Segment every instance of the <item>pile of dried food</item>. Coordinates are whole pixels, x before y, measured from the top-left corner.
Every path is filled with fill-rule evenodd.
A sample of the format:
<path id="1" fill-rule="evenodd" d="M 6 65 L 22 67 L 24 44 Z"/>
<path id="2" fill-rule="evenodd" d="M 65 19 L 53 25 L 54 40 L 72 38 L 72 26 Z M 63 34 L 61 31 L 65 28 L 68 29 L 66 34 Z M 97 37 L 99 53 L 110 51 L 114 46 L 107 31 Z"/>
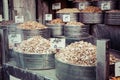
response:
<path id="1" fill-rule="evenodd" d="M 57 19 L 53 19 L 52 22 L 51 20 L 49 24 L 63 24 L 65 23 L 61 20 L 63 19 L 58 18 Z"/>
<path id="2" fill-rule="evenodd" d="M 81 11 L 79 9 L 75 8 L 66 8 L 62 9 L 56 12 L 59 13 L 79 13 Z"/>
<path id="3" fill-rule="evenodd" d="M 83 10 L 82 11 L 82 12 L 93 13 L 98 13 L 103 11 L 98 7 L 93 6 L 89 6 L 87 7 Z"/>
<path id="4" fill-rule="evenodd" d="M 23 29 L 31 30 L 38 29 L 43 29 L 48 28 L 42 24 L 35 21 L 26 21 L 28 22 L 24 22 L 24 23 L 19 25 L 18 28 Z"/>
<path id="5" fill-rule="evenodd" d="M 96 64 L 96 46 L 90 43 L 82 41 L 78 41 L 80 42 L 76 42 L 72 43 L 66 47 L 66 48 L 62 50 L 58 53 L 56 54 L 56 58 L 61 61 L 66 63 L 78 65 L 83 66 L 95 66 Z M 120 61 L 120 59 L 115 58 L 112 54 L 110 57 L 110 63 L 114 63 L 115 62 Z"/>
<path id="6" fill-rule="evenodd" d="M 23 41 L 18 45 L 17 46 L 16 48 L 15 46 L 15 51 L 18 52 L 22 53 L 35 54 L 50 54 L 51 52 L 50 48 L 50 44 L 49 40 L 46 39 L 40 36 L 35 36 L 33 37 Z"/>
<path id="7" fill-rule="evenodd" d="M 71 21 L 65 24 L 68 26 L 83 26 L 84 24 L 80 22 Z"/>

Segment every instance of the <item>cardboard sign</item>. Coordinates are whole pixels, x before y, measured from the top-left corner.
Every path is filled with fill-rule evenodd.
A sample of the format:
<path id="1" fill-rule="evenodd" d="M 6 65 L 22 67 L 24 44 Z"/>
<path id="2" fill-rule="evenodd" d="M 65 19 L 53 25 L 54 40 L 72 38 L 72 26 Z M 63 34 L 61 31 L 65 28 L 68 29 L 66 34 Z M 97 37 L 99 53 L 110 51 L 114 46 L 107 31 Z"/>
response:
<path id="1" fill-rule="evenodd" d="M 0 21 L 2 21 L 2 15 L 0 15 Z"/>
<path id="2" fill-rule="evenodd" d="M 81 9 L 85 9 L 86 6 L 85 3 L 79 3 L 79 7 L 80 11 Z"/>
<path id="3" fill-rule="evenodd" d="M 12 43 L 10 44 L 15 43 L 20 43 L 22 41 L 21 34 L 10 34 L 9 36 L 8 34 L 9 43 Z"/>
<path id="4" fill-rule="evenodd" d="M 52 49 L 58 49 L 65 48 L 66 43 L 65 45 L 65 39 L 64 38 L 60 39 L 62 38 L 51 38 L 50 41 L 50 45 Z"/>
<path id="5" fill-rule="evenodd" d="M 56 3 L 52 4 L 52 10 L 56 10 L 61 9 L 61 3 Z"/>
<path id="6" fill-rule="evenodd" d="M 104 10 L 109 10 L 110 8 L 110 2 L 105 2 L 101 4 L 101 9 Z"/>
<path id="7" fill-rule="evenodd" d="M 120 62 L 116 62 L 118 63 L 115 63 L 115 76 L 120 76 Z"/>
<path id="8" fill-rule="evenodd" d="M 63 14 L 63 22 L 69 22 L 70 20 L 70 15 L 69 14 L 65 14 L 64 16 Z"/>
<path id="9" fill-rule="evenodd" d="M 10 75 L 10 80 L 22 80 L 20 79 L 15 77 Z"/>
<path id="10" fill-rule="evenodd" d="M 15 16 L 15 23 L 23 23 L 24 21 L 24 16 Z"/>
<path id="11" fill-rule="evenodd" d="M 47 21 L 51 21 L 52 19 L 52 14 L 45 14 L 45 20 Z"/>

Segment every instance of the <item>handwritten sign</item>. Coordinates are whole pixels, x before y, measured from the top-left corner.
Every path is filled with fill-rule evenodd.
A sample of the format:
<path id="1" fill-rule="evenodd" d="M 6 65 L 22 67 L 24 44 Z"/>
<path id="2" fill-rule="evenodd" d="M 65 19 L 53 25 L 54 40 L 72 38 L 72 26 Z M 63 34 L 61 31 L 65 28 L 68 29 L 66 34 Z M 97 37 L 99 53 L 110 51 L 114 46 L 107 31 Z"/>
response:
<path id="1" fill-rule="evenodd" d="M 69 22 L 70 20 L 70 15 L 68 14 L 64 14 L 63 17 L 63 22 Z"/>
<path id="2" fill-rule="evenodd" d="M 47 21 L 51 21 L 52 19 L 52 14 L 45 14 L 45 20 Z"/>
<path id="3" fill-rule="evenodd" d="M 120 76 L 120 62 L 116 62 L 118 63 L 115 63 L 115 76 Z"/>
<path id="4" fill-rule="evenodd" d="M 24 16 L 15 16 L 15 23 L 23 23 L 24 21 Z"/>
<path id="5" fill-rule="evenodd" d="M 10 34 L 9 36 L 8 34 L 9 43 L 12 43 L 10 44 L 15 43 L 20 43 L 22 41 L 21 34 Z"/>
<path id="6" fill-rule="evenodd" d="M 15 77 L 10 75 L 10 80 L 22 80 Z"/>
<path id="7" fill-rule="evenodd" d="M 66 43 L 65 45 L 65 39 L 64 38 L 60 39 L 62 38 L 51 38 L 50 40 L 51 48 L 54 49 L 58 49 L 65 48 Z"/>
<path id="8" fill-rule="evenodd" d="M 103 2 L 101 5 L 101 9 L 104 10 L 109 10 L 111 5 L 110 6 L 110 2 Z"/>
<path id="9" fill-rule="evenodd" d="M 61 3 L 56 3 L 52 4 L 52 10 L 56 10 L 61 9 Z"/>
<path id="10" fill-rule="evenodd" d="M 0 15 L 0 21 L 2 21 L 2 15 Z"/>

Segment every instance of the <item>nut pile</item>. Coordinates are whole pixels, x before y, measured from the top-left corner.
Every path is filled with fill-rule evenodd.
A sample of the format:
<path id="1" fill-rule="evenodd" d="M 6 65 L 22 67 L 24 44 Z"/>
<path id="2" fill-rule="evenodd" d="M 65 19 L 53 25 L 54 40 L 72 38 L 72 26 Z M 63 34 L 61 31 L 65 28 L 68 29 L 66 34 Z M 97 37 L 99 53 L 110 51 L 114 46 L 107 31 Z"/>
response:
<path id="1" fill-rule="evenodd" d="M 43 29 L 48 28 L 42 24 L 35 21 L 29 21 L 27 22 L 26 22 L 22 24 L 19 25 L 18 28 L 23 29 L 31 30 L 38 29 Z"/>
<path id="2" fill-rule="evenodd" d="M 80 12 L 79 9 L 75 8 L 66 8 L 62 9 L 56 12 L 59 13 L 79 13 Z"/>
<path id="3" fill-rule="evenodd" d="M 65 48 L 66 49 L 61 50 L 56 54 L 56 58 L 59 60 L 63 62 L 64 61 L 66 63 L 74 64 L 82 66 L 95 66 L 96 64 L 96 59 L 97 61 L 96 56 L 96 46 L 91 44 L 91 43 L 86 42 L 82 41 L 80 41 L 78 42 L 72 43 Z M 120 61 L 120 59 L 116 58 L 114 55 L 110 55 L 110 64 L 114 63 L 118 61 Z"/>
<path id="4" fill-rule="evenodd" d="M 19 45 L 18 44 L 16 48 L 15 46 L 15 51 L 18 52 L 23 53 L 34 54 L 32 53 L 37 54 L 50 54 L 51 52 L 50 48 L 50 44 L 49 40 L 46 39 L 40 36 L 35 36 L 27 40 L 22 41 Z"/>
<path id="5" fill-rule="evenodd" d="M 110 13 L 114 12 L 112 13 L 116 12 L 120 12 L 120 10 L 111 10 L 106 12 L 109 12 L 107 13 L 112 12 Z"/>
<path id="6" fill-rule="evenodd" d="M 116 62 L 120 61 L 120 59 L 116 58 L 114 55 L 110 54 L 110 64 L 114 64 Z"/>
<path id="7" fill-rule="evenodd" d="M 83 26 L 84 24 L 80 22 L 71 21 L 66 24 L 68 26 Z"/>
<path id="8" fill-rule="evenodd" d="M 77 42 L 73 43 L 72 43 L 66 47 L 66 48 L 62 50 L 57 54 L 56 53 L 56 58 L 60 60 L 61 61 L 63 61 L 67 63 L 75 64 L 83 66 L 94 66 L 96 63 L 96 46 L 95 46 L 90 43 L 82 41 Z"/>
<path id="9" fill-rule="evenodd" d="M 96 13 L 102 12 L 102 10 L 98 7 L 93 6 L 89 6 L 87 7 L 83 10 L 81 11 L 83 12 Z"/>
<path id="10" fill-rule="evenodd" d="M 50 23 L 51 24 L 64 24 L 62 20 L 63 19 L 58 18 L 57 19 L 53 19 Z"/>

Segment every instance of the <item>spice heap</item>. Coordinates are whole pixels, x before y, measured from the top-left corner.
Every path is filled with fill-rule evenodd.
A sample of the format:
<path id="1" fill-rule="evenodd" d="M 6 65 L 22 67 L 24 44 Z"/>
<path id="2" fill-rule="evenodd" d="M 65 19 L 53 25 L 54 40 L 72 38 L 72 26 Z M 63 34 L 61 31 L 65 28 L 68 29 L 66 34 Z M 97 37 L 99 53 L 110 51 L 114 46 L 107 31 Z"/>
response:
<path id="1" fill-rule="evenodd" d="M 56 12 L 59 13 L 79 13 L 80 12 L 79 9 L 75 8 L 66 8 L 62 9 Z"/>
<path id="2" fill-rule="evenodd" d="M 67 63 L 75 64 L 83 66 L 91 66 L 96 64 L 96 46 L 95 46 L 90 43 L 82 41 L 77 42 L 73 43 L 72 43 L 66 47 L 66 48 L 62 50 L 57 54 L 56 55 L 57 59 L 60 59 L 58 60 L 63 61 Z"/>
<path id="3" fill-rule="evenodd" d="M 19 25 L 18 28 L 23 29 L 31 30 L 38 29 L 43 29 L 48 28 L 42 24 L 35 21 L 29 21 L 27 22 L 26 22 L 22 24 Z"/>
<path id="4" fill-rule="evenodd" d="M 96 46 L 90 43 L 82 41 L 78 41 L 80 42 L 76 42 L 72 43 L 65 48 L 66 49 L 60 50 L 60 52 L 56 54 L 56 58 L 61 61 L 66 63 L 78 65 L 83 66 L 95 66 L 96 64 Z M 110 64 L 114 63 L 118 61 L 120 61 L 120 59 L 119 59 L 112 55 L 110 55 Z"/>
<path id="5" fill-rule="evenodd" d="M 84 26 L 84 24 L 80 22 L 71 21 L 66 24 L 68 26 Z"/>
<path id="6" fill-rule="evenodd" d="M 98 13 L 103 11 L 98 7 L 93 6 L 89 6 L 87 7 L 83 10 L 81 11 L 83 12 L 94 13 Z"/>
<path id="7" fill-rule="evenodd" d="M 58 18 L 57 19 L 53 19 L 50 23 L 51 24 L 64 24 L 62 20 L 63 19 Z"/>
<path id="8" fill-rule="evenodd" d="M 15 49 L 16 52 L 24 53 L 33 54 L 50 54 L 51 52 L 50 48 L 50 44 L 49 40 L 46 39 L 40 36 L 35 36 L 27 40 L 22 41 Z"/>

